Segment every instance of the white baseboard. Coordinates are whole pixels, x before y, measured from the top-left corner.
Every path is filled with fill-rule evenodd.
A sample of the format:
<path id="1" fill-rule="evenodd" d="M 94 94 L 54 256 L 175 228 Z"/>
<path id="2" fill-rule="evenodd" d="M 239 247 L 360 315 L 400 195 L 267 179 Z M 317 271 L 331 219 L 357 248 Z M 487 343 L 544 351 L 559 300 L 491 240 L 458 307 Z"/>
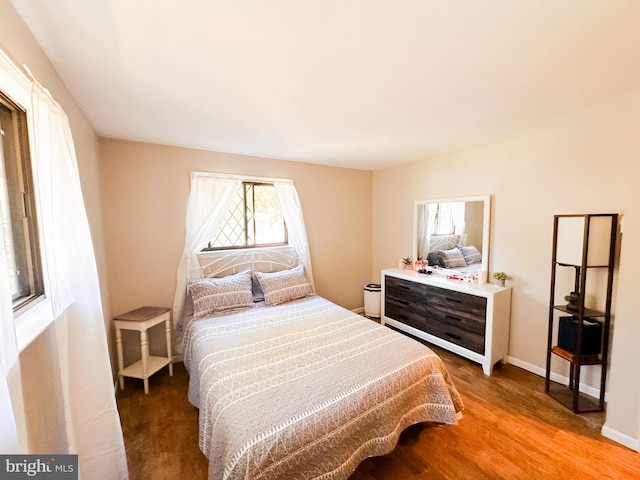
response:
<path id="1" fill-rule="evenodd" d="M 358 314 L 362 314 L 364 311 L 364 307 L 358 307 L 360 308 L 352 309 L 351 311 Z"/>
<path id="2" fill-rule="evenodd" d="M 546 377 L 546 369 L 521 360 L 511 356 L 507 356 L 507 363 L 511 364 L 542 377 Z M 584 384 L 580 384 L 580 391 L 588 395 L 598 398 L 600 394 L 599 389 Z M 569 378 L 552 372 L 551 373 L 550 379 L 555 382 L 564 385 L 569 385 Z M 605 403 L 607 399 L 607 395 L 605 391 Z"/>
<path id="3" fill-rule="evenodd" d="M 635 451 L 640 452 L 640 441 L 625 434 L 623 434 L 615 430 L 610 427 L 605 423 L 601 431 L 602 435 L 618 443 Z"/>
<path id="4" fill-rule="evenodd" d="M 602 435 L 622 445 L 635 451 L 640 452 L 640 440 L 629 436 L 618 431 L 610 427 L 605 423 L 601 430 Z M 508 356 L 507 361 L 508 363 L 545 378 L 546 373 L 546 369 L 537 366 L 513 357 Z M 592 387 L 581 384 L 580 391 L 595 397 L 599 397 L 599 391 Z M 551 380 L 568 386 L 568 378 L 551 372 Z M 605 402 L 606 400 L 606 392 L 605 394 Z"/>

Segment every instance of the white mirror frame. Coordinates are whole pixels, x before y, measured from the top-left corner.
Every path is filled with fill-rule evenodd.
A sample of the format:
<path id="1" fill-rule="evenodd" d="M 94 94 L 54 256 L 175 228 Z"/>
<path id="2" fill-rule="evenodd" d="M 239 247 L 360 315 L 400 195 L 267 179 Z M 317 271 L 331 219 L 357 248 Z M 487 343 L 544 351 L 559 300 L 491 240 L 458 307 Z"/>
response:
<path id="1" fill-rule="evenodd" d="M 413 254 L 413 258 L 417 258 L 418 254 L 418 207 L 424 205 L 435 203 L 456 202 L 468 202 L 483 201 L 483 222 L 482 255 L 482 270 L 488 271 L 489 263 L 490 227 L 491 223 L 490 215 L 491 209 L 491 195 L 480 195 L 476 196 L 459 197 L 423 200 L 415 201 L 413 209 L 413 245 L 412 250 Z M 437 270 L 444 272 L 459 272 L 464 269 L 446 269 L 442 268 Z"/>

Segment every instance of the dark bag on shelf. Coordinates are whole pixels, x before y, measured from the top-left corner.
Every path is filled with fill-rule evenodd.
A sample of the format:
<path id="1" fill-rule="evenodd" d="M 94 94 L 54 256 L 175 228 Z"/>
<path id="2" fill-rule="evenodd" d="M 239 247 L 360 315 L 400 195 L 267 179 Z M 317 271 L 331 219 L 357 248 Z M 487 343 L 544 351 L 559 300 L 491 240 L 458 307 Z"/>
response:
<path id="1" fill-rule="evenodd" d="M 583 319 L 582 338 L 582 344 L 581 355 L 598 355 L 601 351 L 601 323 L 587 318 Z M 577 349 L 578 321 L 575 316 L 564 316 L 559 318 L 558 342 L 558 346 L 564 350 L 575 354 Z"/>

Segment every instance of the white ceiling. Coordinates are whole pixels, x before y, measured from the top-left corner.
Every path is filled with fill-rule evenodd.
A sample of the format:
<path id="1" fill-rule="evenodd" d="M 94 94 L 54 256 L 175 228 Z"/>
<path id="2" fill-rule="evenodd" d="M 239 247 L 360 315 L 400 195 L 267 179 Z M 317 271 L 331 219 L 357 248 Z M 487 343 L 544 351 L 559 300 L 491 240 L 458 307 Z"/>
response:
<path id="1" fill-rule="evenodd" d="M 527 134 L 612 97 L 640 88 L 640 0 L 183 0 L 11 0 L 96 130 L 101 136 L 370 170 Z"/>

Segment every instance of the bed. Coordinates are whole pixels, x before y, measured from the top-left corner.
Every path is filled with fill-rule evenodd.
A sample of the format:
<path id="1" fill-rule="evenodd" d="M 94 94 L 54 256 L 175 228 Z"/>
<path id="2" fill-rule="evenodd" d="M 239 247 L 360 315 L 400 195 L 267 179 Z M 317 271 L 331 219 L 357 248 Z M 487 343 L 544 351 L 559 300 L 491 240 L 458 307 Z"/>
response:
<path id="1" fill-rule="evenodd" d="M 313 287 L 304 277 L 304 267 L 284 269 L 265 274 L 246 268 L 226 277 L 191 282 L 195 313 L 184 325 L 183 358 L 190 376 L 188 400 L 199 409 L 199 447 L 209 460 L 209 479 L 257 479 L 348 478 L 364 458 L 385 454 L 393 450 L 402 431 L 412 424 L 423 422 L 454 424 L 461 418 L 463 403 L 440 358 L 421 343 L 339 306 L 315 294 Z M 201 313 L 202 301 L 194 285 L 211 281 L 236 283 L 235 300 L 223 302 L 228 307 Z M 290 292 L 274 297 L 273 277 L 277 285 Z M 257 286 L 267 287 L 256 295 Z"/>
<path id="2" fill-rule="evenodd" d="M 438 267 L 449 269 L 455 269 L 465 273 L 476 274 L 482 269 L 482 253 L 473 245 L 466 245 L 466 235 L 456 235 L 432 235 L 430 238 L 429 249 L 426 258 L 428 265 Z"/>

